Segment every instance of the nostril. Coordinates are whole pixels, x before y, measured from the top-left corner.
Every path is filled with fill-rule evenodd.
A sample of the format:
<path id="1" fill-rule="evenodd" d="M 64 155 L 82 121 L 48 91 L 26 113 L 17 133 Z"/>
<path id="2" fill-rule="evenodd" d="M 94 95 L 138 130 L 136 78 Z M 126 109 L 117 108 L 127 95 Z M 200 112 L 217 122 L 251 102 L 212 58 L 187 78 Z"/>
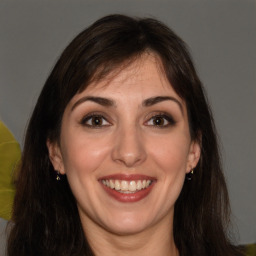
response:
<path id="1" fill-rule="evenodd" d="M 141 162 L 142 158 L 137 156 L 135 156 L 131 154 L 127 155 L 125 155 L 124 157 L 124 155 L 121 157 L 115 160 L 119 162 L 120 162 L 126 166 L 127 167 L 132 167 L 136 165 Z"/>
<path id="2" fill-rule="evenodd" d="M 127 167 L 132 167 L 141 163 L 146 159 L 146 155 L 145 144 L 143 141 L 142 137 L 139 133 L 137 128 L 135 127 L 130 127 L 130 125 L 128 130 L 127 125 L 125 128 L 121 128 L 121 127 L 113 145 L 112 159 L 117 162 L 126 166 Z"/>
<path id="3" fill-rule="evenodd" d="M 146 152 L 144 149 L 140 148 L 133 148 L 132 150 L 127 148 L 114 148 L 112 156 L 113 160 L 121 163 L 128 167 L 131 167 L 138 164 L 139 163 L 143 162 L 146 158 Z"/>

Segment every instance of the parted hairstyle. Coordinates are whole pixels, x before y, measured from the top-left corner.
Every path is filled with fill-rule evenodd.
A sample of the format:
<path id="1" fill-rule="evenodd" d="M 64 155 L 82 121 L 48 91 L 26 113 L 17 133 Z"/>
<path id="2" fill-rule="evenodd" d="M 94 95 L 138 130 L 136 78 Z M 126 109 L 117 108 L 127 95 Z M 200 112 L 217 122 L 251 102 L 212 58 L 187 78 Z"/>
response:
<path id="1" fill-rule="evenodd" d="M 59 142 L 63 113 L 67 105 L 73 96 L 82 91 L 90 84 L 101 80 L 111 73 L 124 68 L 147 52 L 152 53 L 159 57 L 159 65 L 175 91 L 186 103 L 188 115 L 190 132 L 192 140 L 200 142 L 201 148 L 201 156 L 191 181 L 185 180 L 181 193 L 175 204 L 174 219 L 174 240 L 181 256 L 218 256 L 241 255 L 230 242 L 228 230 L 230 212 L 228 194 L 221 164 L 214 122 L 202 85 L 196 72 L 189 53 L 185 44 L 172 30 L 162 23 L 152 18 L 134 18 L 122 15 L 110 15 L 100 19 L 79 34 L 66 48 L 55 65 L 44 86 L 37 102 L 28 126 L 17 182 L 17 190 L 14 202 L 12 220 L 9 224 L 8 251 L 8 256 L 57 256 L 94 255 L 85 237 L 80 220 L 75 200 L 65 176 L 59 181 L 55 181 L 56 173 L 50 161 L 46 141 Z"/>

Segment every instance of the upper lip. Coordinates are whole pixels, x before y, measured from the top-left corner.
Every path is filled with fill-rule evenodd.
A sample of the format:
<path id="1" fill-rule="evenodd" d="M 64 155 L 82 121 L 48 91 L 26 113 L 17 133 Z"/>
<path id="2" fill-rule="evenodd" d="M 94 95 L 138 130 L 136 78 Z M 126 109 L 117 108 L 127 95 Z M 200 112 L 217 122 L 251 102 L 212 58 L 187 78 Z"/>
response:
<path id="1" fill-rule="evenodd" d="M 114 174 L 105 176 L 99 178 L 99 180 L 124 180 L 128 181 L 145 180 L 150 180 L 152 181 L 157 179 L 154 177 L 141 174 Z"/>

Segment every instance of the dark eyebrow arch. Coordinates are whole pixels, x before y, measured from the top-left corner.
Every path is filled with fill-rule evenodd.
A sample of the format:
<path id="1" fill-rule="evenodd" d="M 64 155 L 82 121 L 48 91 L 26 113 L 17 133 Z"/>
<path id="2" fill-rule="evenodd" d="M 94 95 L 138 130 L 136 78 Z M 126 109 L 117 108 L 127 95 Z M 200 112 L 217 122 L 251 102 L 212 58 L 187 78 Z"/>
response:
<path id="1" fill-rule="evenodd" d="M 74 104 L 71 109 L 72 112 L 79 104 L 80 104 L 87 101 L 91 101 L 99 104 L 106 107 L 110 107 L 115 106 L 115 104 L 113 100 L 105 98 L 92 96 L 87 96 L 85 97 L 84 97 L 80 99 L 76 102 Z"/>
<path id="2" fill-rule="evenodd" d="M 155 97 L 149 98 L 143 101 L 142 106 L 144 106 L 148 107 L 164 101 L 170 100 L 173 101 L 178 104 L 179 107 L 183 115 L 183 108 L 181 102 L 175 98 L 170 96 L 159 96 Z"/>
<path id="3" fill-rule="evenodd" d="M 106 107 L 111 107 L 116 106 L 115 102 L 112 100 L 107 98 L 91 96 L 86 96 L 82 98 L 75 102 L 71 109 L 72 112 L 76 107 L 82 103 L 87 101 L 91 101 Z M 142 104 L 142 106 L 147 107 L 152 106 L 158 103 L 169 100 L 173 101 L 178 104 L 179 107 L 183 115 L 183 108 L 181 102 L 176 99 L 176 98 L 169 96 L 158 96 L 156 97 L 152 97 L 144 100 Z"/>

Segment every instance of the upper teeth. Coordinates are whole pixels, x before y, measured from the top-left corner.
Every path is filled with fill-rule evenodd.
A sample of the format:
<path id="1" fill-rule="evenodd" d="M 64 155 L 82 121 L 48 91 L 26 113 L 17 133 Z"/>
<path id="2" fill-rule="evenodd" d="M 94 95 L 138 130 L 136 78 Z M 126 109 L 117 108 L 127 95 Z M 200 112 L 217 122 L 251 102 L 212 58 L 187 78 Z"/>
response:
<path id="1" fill-rule="evenodd" d="M 106 186 L 112 189 L 114 189 L 120 192 L 125 193 L 134 192 L 137 190 L 139 190 L 147 188 L 152 182 L 151 180 L 134 180 L 130 181 L 122 180 L 102 180 L 102 183 Z"/>

